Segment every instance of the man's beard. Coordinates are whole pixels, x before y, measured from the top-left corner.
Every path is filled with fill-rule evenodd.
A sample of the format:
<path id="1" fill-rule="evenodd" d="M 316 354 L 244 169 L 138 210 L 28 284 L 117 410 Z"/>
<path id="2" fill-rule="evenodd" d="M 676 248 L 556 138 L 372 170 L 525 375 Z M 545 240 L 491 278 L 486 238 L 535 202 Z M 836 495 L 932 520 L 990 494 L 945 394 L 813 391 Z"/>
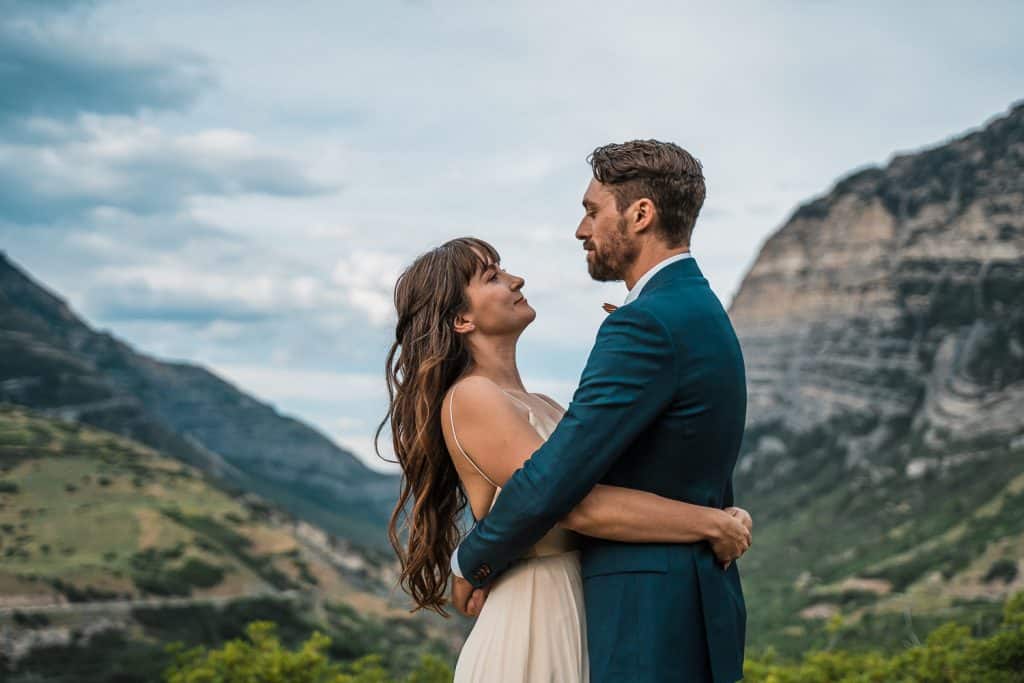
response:
<path id="1" fill-rule="evenodd" d="M 625 217 L 621 217 L 617 224 L 617 230 L 609 236 L 609 241 L 602 247 L 598 247 L 595 243 L 592 256 L 588 261 L 588 271 L 593 280 L 600 281 L 619 281 L 625 279 L 625 270 L 634 263 L 638 255 L 639 249 L 635 244 L 627 238 L 627 223 Z"/>

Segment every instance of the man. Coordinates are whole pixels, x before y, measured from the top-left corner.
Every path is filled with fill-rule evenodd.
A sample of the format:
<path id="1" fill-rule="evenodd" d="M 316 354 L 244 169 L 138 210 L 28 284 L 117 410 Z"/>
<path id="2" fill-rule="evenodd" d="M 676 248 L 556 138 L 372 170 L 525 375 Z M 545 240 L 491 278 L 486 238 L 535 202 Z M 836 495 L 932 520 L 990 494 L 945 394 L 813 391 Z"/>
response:
<path id="1" fill-rule="evenodd" d="M 453 572 L 470 583 L 456 581 L 455 602 L 462 608 L 472 588 L 484 588 L 563 517 L 599 482 L 639 489 L 691 503 L 722 508 L 733 505 L 731 480 L 743 433 L 746 405 L 745 373 L 740 347 L 725 311 L 689 253 L 690 237 L 706 194 L 701 164 L 678 145 L 650 140 L 603 146 L 590 156 L 593 177 L 583 199 L 585 214 L 575 234 L 583 242 L 590 276 L 600 281 L 623 280 L 629 289 L 625 304 L 611 312 L 601 327 L 572 402 L 556 430 L 506 484 L 491 511 L 462 542 L 452 559 Z M 746 610 L 736 564 L 720 567 L 708 544 L 628 544 L 586 538 L 581 558 L 586 606 L 591 680 L 597 683 L 616 681 L 736 681 L 742 677 Z"/>

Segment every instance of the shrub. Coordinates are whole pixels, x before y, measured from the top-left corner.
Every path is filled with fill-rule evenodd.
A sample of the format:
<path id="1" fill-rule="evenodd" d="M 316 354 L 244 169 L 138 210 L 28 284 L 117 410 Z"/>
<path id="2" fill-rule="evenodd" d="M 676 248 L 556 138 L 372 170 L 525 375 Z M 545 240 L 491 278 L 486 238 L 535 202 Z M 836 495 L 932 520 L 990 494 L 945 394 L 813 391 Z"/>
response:
<path id="1" fill-rule="evenodd" d="M 986 574 L 984 579 L 986 583 L 1000 580 L 1005 584 L 1012 582 L 1018 575 L 1018 566 L 1015 560 L 1007 558 L 1003 558 L 993 563 Z"/>
<path id="2" fill-rule="evenodd" d="M 188 584 L 202 588 L 208 588 L 219 584 L 222 580 L 224 576 L 224 571 L 221 567 L 207 563 L 198 558 L 188 558 L 184 564 L 176 573 Z"/>
<path id="3" fill-rule="evenodd" d="M 771 653 L 764 657 L 748 659 L 745 664 L 744 683 L 856 683 L 874 681 L 923 681 L 969 683 L 1019 683 L 1024 681 L 1024 593 L 1019 593 L 1007 602 L 1001 627 L 992 637 L 972 639 L 969 627 L 951 623 L 941 626 L 931 633 L 925 643 L 890 656 L 874 652 L 856 653 L 841 651 L 808 653 L 798 664 L 776 663 Z"/>
<path id="4" fill-rule="evenodd" d="M 211 650 L 201 647 L 185 650 L 172 646 L 175 662 L 165 671 L 165 682 L 170 683 L 249 683 L 254 680 L 263 683 L 393 683 L 394 679 L 389 678 L 380 655 L 369 655 L 347 665 L 332 662 L 326 654 L 331 639 L 317 631 L 295 651 L 285 648 L 277 637 L 276 626 L 271 622 L 252 622 L 246 629 L 246 638 L 229 641 L 221 649 Z M 446 683 L 452 678 L 452 671 L 436 657 L 425 656 L 418 667 L 405 679 L 405 683 Z"/>
<path id="5" fill-rule="evenodd" d="M 181 549 L 178 545 L 173 548 L 160 550 L 151 548 L 133 555 L 131 559 L 132 577 L 133 582 L 140 591 L 156 595 L 171 596 L 189 596 L 193 587 L 208 588 L 218 584 L 224 578 L 224 571 L 221 567 L 207 563 L 198 558 L 189 558 L 178 568 L 168 566 L 169 560 L 179 557 Z"/>

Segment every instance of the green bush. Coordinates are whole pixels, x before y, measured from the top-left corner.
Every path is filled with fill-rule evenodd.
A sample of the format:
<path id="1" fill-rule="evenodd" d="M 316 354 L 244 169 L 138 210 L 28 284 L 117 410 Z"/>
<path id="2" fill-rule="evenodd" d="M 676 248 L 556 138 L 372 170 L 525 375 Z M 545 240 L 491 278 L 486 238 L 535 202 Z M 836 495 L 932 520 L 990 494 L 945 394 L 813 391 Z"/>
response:
<path id="1" fill-rule="evenodd" d="M 1004 558 L 993 563 L 989 569 L 984 579 L 986 583 L 1000 580 L 1004 583 L 1008 584 L 1018 577 L 1018 572 L 1017 562 L 1014 559 Z"/>
<path id="2" fill-rule="evenodd" d="M 180 556 L 182 550 L 177 545 L 173 548 L 160 550 L 152 548 L 134 554 L 130 560 L 132 581 L 139 590 L 149 594 L 167 596 L 189 596 L 193 587 L 208 588 L 220 583 L 225 573 L 221 567 L 207 563 L 200 559 L 193 557 L 187 558 L 179 568 L 170 566 L 172 560 Z"/>
<path id="3" fill-rule="evenodd" d="M 197 558 L 188 558 L 185 562 L 182 567 L 176 570 L 177 575 L 190 585 L 202 588 L 207 588 L 212 587 L 218 584 L 222 581 L 225 572 L 221 567 L 207 563 Z"/>
<path id="4" fill-rule="evenodd" d="M 858 653 L 839 651 L 809 653 L 797 664 L 777 663 L 771 653 L 759 659 L 748 659 L 745 664 L 745 683 L 882 683 L 890 681 L 916 681 L 934 683 L 1024 683 L 1024 592 L 1012 597 L 1005 606 L 1003 622 L 999 630 L 988 638 L 973 638 L 968 627 L 952 623 L 945 624 L 931 633 L 925 643 L 890 656 L 874 652 Z"/>
<path id="5" fill-rule="evenodd" d="M 165 683 L 249 683 L 256 680 L 262 683 L 394 683 L 394 679 L 389 678 L 380 655 L 369 655 L 346 665 L 330 661 L 326 653 L 331 639 L 317 631 L 295 651 L 283 647 L 277 636 L 275 623 L 269 622 L 253 622 L 246 628 L 246 639 L 237 639 L 227 642 L 221 649 L 211 650 L 201 647 L 183 650 L 178 646 L 170 646 L 176 660 L 165 672 Z M 405 683 L 446 683 L 451 680 L 452 671 L 436 657 L 424 656 L 418 667 L 405 678 Z"/>

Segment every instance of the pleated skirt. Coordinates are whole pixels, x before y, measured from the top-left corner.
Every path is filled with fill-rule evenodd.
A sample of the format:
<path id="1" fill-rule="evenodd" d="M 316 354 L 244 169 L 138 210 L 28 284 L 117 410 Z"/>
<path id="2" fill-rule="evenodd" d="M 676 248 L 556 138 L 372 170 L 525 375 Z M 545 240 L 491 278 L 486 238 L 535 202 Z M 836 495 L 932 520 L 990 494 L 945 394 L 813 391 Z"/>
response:
<path id="1" fill-rule="evenodd" d="M 589 679 L 584 598 L 578 550 L 521 561 L 509 569 L 495 583 L 476 622 L 461 651 L 455 668 L 454 683 L 587 683 Z"/>

